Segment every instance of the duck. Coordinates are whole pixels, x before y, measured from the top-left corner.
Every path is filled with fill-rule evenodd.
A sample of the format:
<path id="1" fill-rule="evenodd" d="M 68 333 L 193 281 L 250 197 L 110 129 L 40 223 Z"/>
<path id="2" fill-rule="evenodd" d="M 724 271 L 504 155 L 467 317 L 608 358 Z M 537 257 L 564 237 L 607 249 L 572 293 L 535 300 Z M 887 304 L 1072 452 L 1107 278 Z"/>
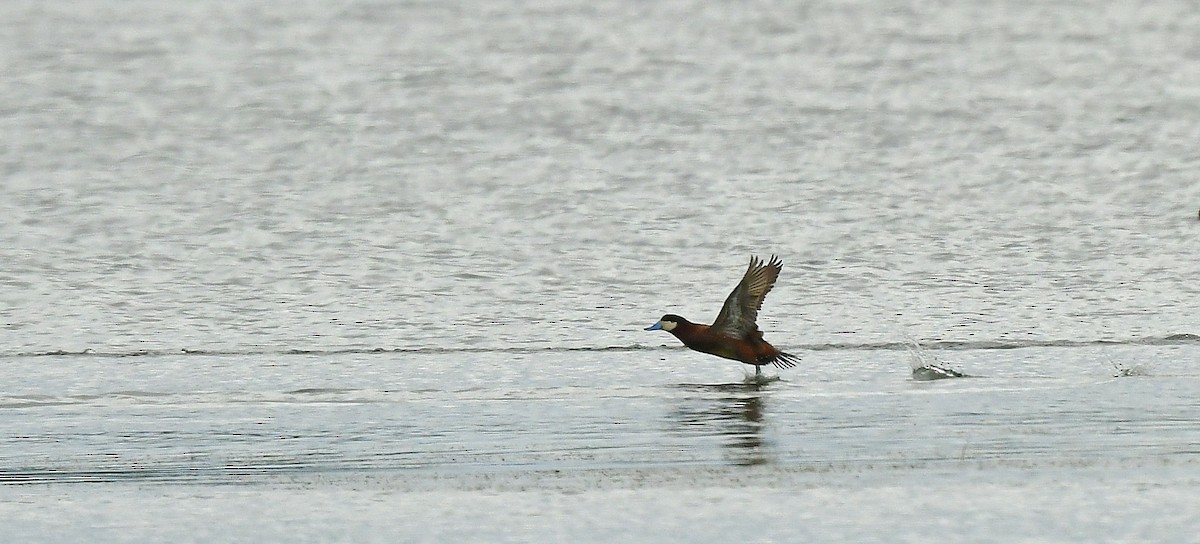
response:
<path id="1" fill-rule="evenodd" d="M 690 349 L 755 366 L 755 377 L 761 381 L 763 366 L 770 364 L 779 369 L 793 368 L 800 361 L 799 357 L 779 350 L 766 341 L 756 322 L 758 312 L 766 295 L 771 291 L 782 269 L 782 260 L 773 254 L 767 262 L 751 255 L 748 267 L 741 280 L 726 299 L 719 313 L 711 325 L 694 323 L 676 314 L 665 314 L 655 323 L 643 330 L 662 330 L 670 333 Z"/>

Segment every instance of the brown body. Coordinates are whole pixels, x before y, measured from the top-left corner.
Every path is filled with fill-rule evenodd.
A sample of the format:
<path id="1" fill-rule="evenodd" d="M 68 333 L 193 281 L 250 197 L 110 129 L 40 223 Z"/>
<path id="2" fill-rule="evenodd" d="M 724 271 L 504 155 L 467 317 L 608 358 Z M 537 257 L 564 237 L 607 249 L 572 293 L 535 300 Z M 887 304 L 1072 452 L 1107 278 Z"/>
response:
<path id="1" fill-rule="evenodd" d="M 670 332 L 686 346 L 693 350 L 753 365 L 773 364 L 783 353 L 762 339 L 761 331 L 754 337 L 733 338 L 714 330 L 709 326 L 682 321 Z"/>

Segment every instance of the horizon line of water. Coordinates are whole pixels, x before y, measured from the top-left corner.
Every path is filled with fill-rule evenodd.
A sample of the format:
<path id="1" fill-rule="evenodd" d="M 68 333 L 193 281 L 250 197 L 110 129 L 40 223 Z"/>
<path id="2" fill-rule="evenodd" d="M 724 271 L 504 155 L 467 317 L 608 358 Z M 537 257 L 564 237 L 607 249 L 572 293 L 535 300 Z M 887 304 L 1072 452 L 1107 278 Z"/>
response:
<path id="1" fill-rule="evenodd" d="M 436 354 L 483 353 L 631 352 L 687 349 L 683 346 L 631 344 L 626 345 L 557 347 L 424 347 L 408 348 L 358 347 L 304 348 L 274 348 L 239 350 L 203 349 L 180 348 L 176 350 L 170 349 L 111 351 L 94 350 L 90 348 L 78 351 L 54 350 L 0 354 L 4 358 L 50 357 L 157 357 L 186 355 L 209 356 L 314 355 L 369 354 Z M 1200 334 L 1186 333 L 1174 333 L 1169 335 L 1120 339 L 1058 340 L 1001 340 L 947 341 L 927 340 L 918 342 L 923 349 L 960 351 L 975 350 L 1002 350 L 1041 347 L 1077 347 L 1127 345 L 1161 345 L 1200 344 Z M 907 351 L 912 345 L 906 340 L 884 342 L 832 342 L 792 345 L 785 348 L 790 351 Z"/>

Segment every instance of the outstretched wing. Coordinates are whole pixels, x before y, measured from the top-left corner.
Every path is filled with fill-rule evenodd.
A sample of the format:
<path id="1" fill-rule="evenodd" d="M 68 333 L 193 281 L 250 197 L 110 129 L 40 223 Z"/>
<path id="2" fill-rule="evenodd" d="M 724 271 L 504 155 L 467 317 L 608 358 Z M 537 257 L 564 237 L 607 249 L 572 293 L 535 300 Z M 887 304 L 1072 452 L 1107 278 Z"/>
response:
<path id="1" fill-rule="evenodd" d="M 756 322 L 757 314 L 765 297 L 773 287 L 782 268 L 782 261 L 772 254 L 770 261 L 764 264 L 761 259 L 752 256 L 747 270 L 741 281 L 727 298 L 719 314 L 711 326 L 712 329 L 732 337 L 739 338 L 750 336 L 757 338 L 761 337 Z"/>

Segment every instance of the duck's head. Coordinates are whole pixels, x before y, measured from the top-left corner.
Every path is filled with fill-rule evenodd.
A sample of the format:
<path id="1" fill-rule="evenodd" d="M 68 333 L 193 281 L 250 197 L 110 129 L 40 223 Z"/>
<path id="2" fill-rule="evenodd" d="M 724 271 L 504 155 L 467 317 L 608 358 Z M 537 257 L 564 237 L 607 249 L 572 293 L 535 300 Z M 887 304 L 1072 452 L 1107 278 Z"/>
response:
<path id="1" fill-rule="evenodd" d="M 679 316 L 672 314 L 666 314 L 657 322 L 643 330 L 662 330 L 670 332 L 676 328 L 681 323 L 687 323 L 687 320 Z"/>

